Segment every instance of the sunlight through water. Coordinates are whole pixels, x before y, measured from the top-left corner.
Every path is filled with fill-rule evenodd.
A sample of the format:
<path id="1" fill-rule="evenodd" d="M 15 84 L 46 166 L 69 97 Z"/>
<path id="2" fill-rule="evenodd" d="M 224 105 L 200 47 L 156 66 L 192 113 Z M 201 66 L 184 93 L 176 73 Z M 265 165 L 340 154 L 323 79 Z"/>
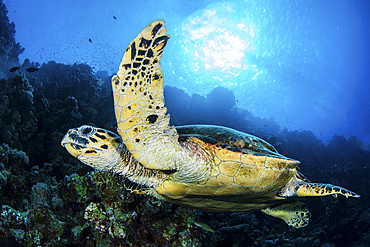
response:
<path id="1" fill-rule="evenodd" d="M 254 52 L 257 49 L 254 43 L 255 31 L 253 24 L 246 19 L 241 19 L 235 18 L 235 10 L 231 3 L 222 3 L 220 4 L 213 4 L 201 11 L 196 12 L 185 20 L 181 30 L 183 38 L 181 46 L 187 58 L 187 64 L 193 72 L 212 74 L 213 82 L 214 86 L 238 84 L 229 80 L 225 82 L 225 78 L 237 76 L 243 71 L 254 67 L 248 60 L 248 53 Z"/>

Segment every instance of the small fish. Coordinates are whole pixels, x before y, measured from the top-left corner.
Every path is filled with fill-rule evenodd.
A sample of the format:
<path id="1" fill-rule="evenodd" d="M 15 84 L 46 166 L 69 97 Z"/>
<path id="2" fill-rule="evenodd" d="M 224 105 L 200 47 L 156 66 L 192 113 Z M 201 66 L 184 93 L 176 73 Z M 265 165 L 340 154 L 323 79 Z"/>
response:
<path id="1" fill-rule="evenodd" d="M 114 19 L 116 19 L 116 16 L 113 16 Z"/>
<path id="2" fill-rule="evenodd" d="M 216 231 L 213 229 L 208 225 L 202 222 L 194 222 L 195 225 L 207 231 L 209 231 L 213 233 Z"/>
<path id="3" fill-rule="evenodd" d="M 29 67 L 31 68 L 27 68 L 26 71 L 29 72 L 34 72 L 39 70 L 40 69 L 33 67 Z"/>
<path id="4" fill-rule="evenodd" d="M 92 42 L 92 40 L 90 38 L 88 39 L 91 44 Z"/>
<path id="5" fill-rule="evenodd" d="M 10 72 L 14 72 L 20 68 L 21 67 L 13 67 L 8 71 Z"/>

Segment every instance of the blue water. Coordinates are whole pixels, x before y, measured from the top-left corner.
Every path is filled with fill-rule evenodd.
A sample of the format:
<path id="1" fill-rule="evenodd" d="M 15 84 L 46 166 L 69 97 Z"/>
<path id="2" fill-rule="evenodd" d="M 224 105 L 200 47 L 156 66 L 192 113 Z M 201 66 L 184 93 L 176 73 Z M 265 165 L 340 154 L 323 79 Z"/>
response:
<path id="1" fill-rule="evenodd" d="M 146 25 L 154 19 L 164 19 L 171 38 L 165 50 L 161 64 L 164 75 L 165 85 L 179 88 L 190 94 L 206 95 L 218 86 L 231 90 L 235 98 L 236 107 L 246 110 L 258 117 L 275 120 L 282 128 L 310 130 L 325 141 L 336 135 L 355 135 L 365 142 L 370 143 L 370 92 L 369 57 L 370 4 L 367 0 L 359 1 L 272 1 L 146 1 L 146 5 L 132 1 L 87 1 L 5 0 L 10 20 L 16 24 L 16 41 L 26 48 L 20 59 L 28 58 L 32 61 L 41 63 L 52 60 L 63 63 L 87 63 L 97 71 L 106 71 L 110 75 L 116 71 L 124 50 L 132 38 Z"/>

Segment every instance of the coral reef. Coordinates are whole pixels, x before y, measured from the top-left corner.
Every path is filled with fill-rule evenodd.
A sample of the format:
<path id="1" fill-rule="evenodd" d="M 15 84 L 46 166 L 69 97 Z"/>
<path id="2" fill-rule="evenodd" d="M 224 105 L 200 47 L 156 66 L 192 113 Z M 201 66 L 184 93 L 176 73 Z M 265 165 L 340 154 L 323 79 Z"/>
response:
<path id="1" fill-rule="evenodd" d="M 37 121 L 35 115 L 33 88 L 30 84 L 27 78 L 22 75 L 18 75 L 7 79 L 0 79 L 0 95 L 1 99 L 0 106 L 0 126 L 3 131 L 2 135 L 0 138 L 3 142 L 7 143 L 13 147 L 22 149 L 23 147 L 21 140 L 28 140 L 35 134 L 37 126 Z"/>
<path id="2" fill-rule="evenodd" d="M 11 75 L 9 70 L 13 67 L 19 66 L 19 62 L 18 57 L 24 50 L 19 43 L 16 43 L 14 37 L 15 31 L 15 27 L 14 23 L 9 23 L 9 20 L 7 16 L 7 12 L 5 4 L 0 0 L 0 62 L 1 60 L 0 67 L 0 78 Z"/>
<path id="3" fill-rule="evenodd" d="M 199 246 L 201 234 L 200 230 L 193 224 L 197 215 L 197 210 L 185 209 L 167 203 L 161 202 L 153 198 L 134 195 L 127 192 L 124 188 L 122 178 L 112 174 L 107 173 L 93 172 L 90 176 L 96 192 L 101 201 L 97 202 L 90 202 L 85 210 L 84 218 L 90 221 L 94 226 L 92 232 L 105 236 L 110 235 L 114 242 L 129 246 Z"/>

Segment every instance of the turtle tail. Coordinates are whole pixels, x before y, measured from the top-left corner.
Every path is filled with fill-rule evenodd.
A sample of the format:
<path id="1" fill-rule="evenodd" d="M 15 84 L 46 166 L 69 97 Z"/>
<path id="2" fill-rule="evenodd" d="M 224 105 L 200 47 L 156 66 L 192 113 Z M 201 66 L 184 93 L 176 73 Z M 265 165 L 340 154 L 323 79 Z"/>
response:
<path id="1" fill-rule="evenodd" d="M 351 197 L 359 197 L 361 196 L 357 194 L 342 187 L 333 185 L 332 184 L 316 183 L 304 183 L 295 188 L 295 194 L 300 197 L 304 197 L 321 196 L 333 195 L 335 198 L 339 194 L 345 196 L 346 198 Z"/>

